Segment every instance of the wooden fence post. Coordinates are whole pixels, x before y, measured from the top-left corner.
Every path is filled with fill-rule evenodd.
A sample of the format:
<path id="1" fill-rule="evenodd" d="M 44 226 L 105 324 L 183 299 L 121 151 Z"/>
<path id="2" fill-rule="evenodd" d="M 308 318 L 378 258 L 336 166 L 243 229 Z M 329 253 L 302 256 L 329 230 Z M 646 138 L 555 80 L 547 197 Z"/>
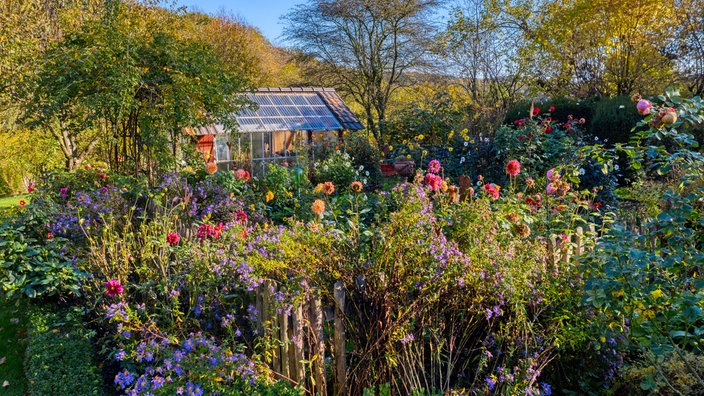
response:
<path id="1" fill-rule="evenodd" d="M 305 368 L 303 362 L 304 358 L 303 347 L 303 310 L 302 306 L 298 306 L 293 313 L 293 335 L 295 339 L 293 347 L 293 359 L 294 369 L 291 374 L 297 381 L 305 386 Z"/>
<path id="2" fill-rule="evenodd" d="M 572 249 L 571 240 L 572 242 L 572 235 L 565 237 L 562 242 L 562 249 L 563 249 L 562 253 L 561 262 L 565 264 L 569 263 Z"/>
<path id="3" fill-rule="evenodd" d="M 281 327 L 279 321 L 279 315 L 276 313 L 275 306 L 273 299 L 270 299 L 270 307 L 269 307 L 271 314 L 269 319 L 271 328 L 272 329 L 271 333 L 272 343 L 275 345 L 273 349 L 272 364 L 274 371 L 281 374 L 282 373 L 281 358 L 281 346 L 276 342 L 282 342 L 285 340 L 281 340 L 279 336 Z"/>
<path id="4" fill-rule="evenodd" d="M 557 244 L 555 235 L 549 235 L 547 240 L 548 256 L 548 260 L 550 265 L 555 269 L 557 268 Z"/>
<path id="5" fill-rule="evenodd" d="M 583 228 L 581 227 L 577 227 L 575 231 L 574 239 L 575 245 L 575 255 L 578 256 L 582 255 L 584 252 L 584 237 Z"/>
<path id="6" fill-rule="evenodd" d="M 650 252 L 653 253 L 656 251 L 657 245 L 657 235 L 653 233 L 649 236 Z"/>
<path id="7" fill-rule="evenodd" d="M 344 322 L 345 310 L 345 292 L 341 281 L 337 281 L 334 286 L 334 299 L 336 304 L 334 314 L 334 340 L 336 371 L 336 395 L 343 395 L 347 394 L 346 385 L 346 375 L 347 371 L 346 362 L 346 342 Z"/>
<path id="8" fill-rule="evenodd" d="M 322 303 L 318 294 L 311 300 L 310 313 L 310 323 L 312 328 L 313 338 L 313 350 L 312 356 L 315 356 L 313 377 L 315 383 L 312 394 L 326 395 L 325 372 L 325 349 L 323 327 L 323 322 Z"/>
<path id="9" fill-rule="evenodd" d="M 264 336 L 264 325 L 266 321 L 266 313 L 268 301 L 268 287 L 267 282 L 263 282 L 257 289 L 256 296 L 256 309 L 258 313 L 257 322 L 257 333 L 259 337 Z"/>
<path id="10" fill-rule="evenodd" d="M 281 371 L 282 376 L 290 379 L 290 371 L 289 348 L 288 325 L 288 317 L 286 312 L 282 312 L 279 316 L 279 322 L 280 328 L 279 337 L 281 341 L 281 351 L 280 355 Z"/>

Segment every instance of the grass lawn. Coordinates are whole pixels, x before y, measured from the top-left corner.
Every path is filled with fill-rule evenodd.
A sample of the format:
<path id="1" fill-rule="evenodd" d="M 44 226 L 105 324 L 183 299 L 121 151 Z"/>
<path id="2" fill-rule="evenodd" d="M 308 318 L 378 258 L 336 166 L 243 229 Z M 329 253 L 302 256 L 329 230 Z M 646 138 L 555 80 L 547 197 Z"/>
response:
<path id="1" fill-rule="evenodd" d="M 18 195 L 16 196 L 4 196 L 0 197 L 0 209 L 14 206 L 19 205 L 20 200 L 23 200 L 28 201 L 28 198 L 24 195 Z"/>
<path id="2" fill-rule="evenodd" d="M 25 395 L 27 391 L 27 386 L 24 373 L 24 362 L 27 337 L 27 319 L 24 314 L 26 310 L 26 303 L 21 303 L 18 305 L 13 301 L 0 296 L 0 394 L 10 396 L 19 395 Z M 10 385 L 3 387 L 6 381 Z"/>

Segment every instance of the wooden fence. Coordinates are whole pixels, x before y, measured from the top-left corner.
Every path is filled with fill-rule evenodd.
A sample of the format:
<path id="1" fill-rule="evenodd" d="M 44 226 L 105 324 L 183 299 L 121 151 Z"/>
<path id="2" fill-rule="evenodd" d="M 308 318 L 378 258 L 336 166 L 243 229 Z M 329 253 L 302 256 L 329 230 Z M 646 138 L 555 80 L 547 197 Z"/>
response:
<path id="1" fill-rule="evenodd" d="M 274 298 L 275 290 L 271 281 L 267 281 L 258 288 L 256 295 L 256 307 L 259 313 L 257 328 L 258 334 L 266 335 L 267 330 L 274 346 L 270 368 L 276 375 L 293 383 L 302 385 L 310 395 L 327 395 L 331 390 L 333 395 L 345 395 L 347 391 L 346 387 L 347 369 L 345 348 L 346 344 L 344 319 L 345 294 L 341 281 L 334 284 L 334 296 L 335 306 L 325 308 L 319 295 L 312 298 L 308 302 L 293 309 L 290 315 L 277 310 Z M 326 379 L 326 344 L 324 336 L 324 328 L 327 322 L 333 322 L 334 330 L 327 355 L 334 361 L 334 385 L 329 389 Z"/>
<path id="2" fill-rule="evenodd" d="M 597 233 L 594 226 L 590 224 L 589 232 L 585 234 L 583 227 L 577 227 L 574 233 L 566 235 L 564 237 L 556 235 L 550 235 L 547 240 L 548 263 L 555 266 L 561 263 L 568 263 L 574 257 L 582 255 L 586 250 L 594 247 Z"/>

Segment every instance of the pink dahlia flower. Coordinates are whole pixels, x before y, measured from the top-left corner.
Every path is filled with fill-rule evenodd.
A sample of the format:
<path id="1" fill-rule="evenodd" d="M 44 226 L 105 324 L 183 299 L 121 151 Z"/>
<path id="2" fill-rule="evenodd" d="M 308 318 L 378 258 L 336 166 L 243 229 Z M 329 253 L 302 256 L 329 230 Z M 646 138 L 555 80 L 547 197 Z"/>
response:
<path id="1" fill-rule="evenodd" d="M 112 279 L 105 283 L 106 291 L 106 293 L 108 297 L 114 297 L 123 293 L 124 289 L 123 287 L 118 280 L 114 279 Z"/>
<path id="2" fill-rule="evenodd" d="M 439 161 L 437 160 L 431 160 L 429 164 L 429 171 L 436 174 L 440 171 L 441 167 L 441 165 Z"/>

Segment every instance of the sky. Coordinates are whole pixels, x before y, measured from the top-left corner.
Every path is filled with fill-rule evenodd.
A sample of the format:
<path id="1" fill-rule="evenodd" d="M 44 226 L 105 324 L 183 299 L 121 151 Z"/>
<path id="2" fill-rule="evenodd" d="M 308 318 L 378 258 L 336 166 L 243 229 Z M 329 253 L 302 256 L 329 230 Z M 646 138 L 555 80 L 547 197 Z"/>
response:
<path id="1" fill-rule="evenodd" d="M 210 14 L 216 14 L 222 10 L 240 17 L 249 24 L 260 29 L 264 36 L 277 45 L 284 45 L 283 41 L 280 37 L 282 32 L 283 26 L 280 21 L 279 17 L 285 14 L 297 4 L 305 3 L 305 0 L 176 0 L 177 6 L 186 6 L 188 10 L 204 12 Z"/>

